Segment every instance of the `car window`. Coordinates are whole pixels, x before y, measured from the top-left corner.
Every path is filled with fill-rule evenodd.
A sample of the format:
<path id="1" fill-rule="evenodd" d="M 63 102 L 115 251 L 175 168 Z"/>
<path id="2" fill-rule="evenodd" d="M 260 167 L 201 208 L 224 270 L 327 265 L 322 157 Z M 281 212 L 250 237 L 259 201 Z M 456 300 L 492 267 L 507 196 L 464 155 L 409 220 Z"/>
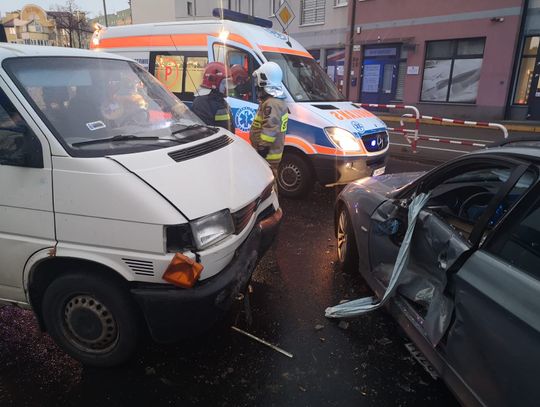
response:
<path id="1" fill-rule="evenodd" d="M 506 230 L 501 230 L 488 245 L 487 250 L 510 264 L 540 279 L 540 200 L 537 200 L 535 204 L 528 210 L 523 215 L 517 222 L 512 222 Z"/>
<path id="2" fill-rule="evenodd" d="M 223 45 L 216 42 L 213 46 L 214 58 L 215 61 L 224 63 L 228 71 L 229 79 L 227 82 L 227 96 L 242 100 L 256 102 L 252 74 L 254 70 L 258 69 L 259 64 L 250 53 L 237 48 Z"/>
<path id="3" fill-rule="evenodd" d="M 477 168 L 452 176 L 445 180 L 439 180 L 438 185 L 431 189 L 431 196 L 427 208 L 440 216 L 461 233 L 464 238 L 468 239 L 475 225 L 501 187 L 508 181 L 513 169 L 502 166 L 488 166 L 481 168 Z M 520 178 L 509 193 L 505 196 L 496 209 L 495 213 L 488 223 L 487 228 L 492 229 L 514 205 L 524 193 L 533 183 L 537 175 L 531 171 L 526 171 Z"/>
<path id="4" fill-rule="evenodd" d="M 0 165 L 5 165 L 25 167 L 43 167 L 43 159 L 41 145 L 37 138 L 4 92 L 0 88 Z"/>

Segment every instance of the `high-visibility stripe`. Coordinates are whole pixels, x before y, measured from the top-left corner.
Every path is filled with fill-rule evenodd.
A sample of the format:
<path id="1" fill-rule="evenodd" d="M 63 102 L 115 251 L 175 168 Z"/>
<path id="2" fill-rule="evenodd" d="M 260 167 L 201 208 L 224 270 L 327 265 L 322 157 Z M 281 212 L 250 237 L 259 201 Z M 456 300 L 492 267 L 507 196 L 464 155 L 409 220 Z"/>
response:
<path id="1" fill-rule="evenodd" d="M 287 135 L 286 134 L 285 143 L 288 145 L 293 145 L 299 148 L 303 151 L 308 154 L 315 154 L 316 152 L 315 148 L 309 143 L 307 142 L 303 139 L 295 136 Z"/>
<path id="2" fill-rule="evenodd" d="M 288 119 L 288 113 L 285 113 L 281 118 L 281 126 L 280 130 L 282 133 L 286 133 L 287 129 Z"/>
<path id="3" fill-rule="evenodd" d="M 164 46 L 173 47 L 177 45 L 180 46 L 207 46 L 207 34 L 175 34 L 171 35 L 152 35 L 140 36 L 120 37 L 102 38 L 97 46 L 93 46 L 91 42 L 92 48 L 119 48 L 142 47 L 149 47 Z"/>
<path id="4" fill-rule="evenodd" d="M 275 141 L 276 137 L 269 136 L 265 134 L 261 134 L 260 136 L 261 140 L 272 143 Z"/>
<path id="5" fill-rule="evenodd" d="M 283 154 L 284 153 L 277 153 L 273 154 L 268 154 L 266 157 L 267 160 L 276 161 L 281 159 Z"/>
<path id="6" fill-rule="evenodd" d="M 214 120 L 217 121 L 223 121 L 231 119 L 229 114 L 221 114 L 219 115 L 215 115 Z"/>
<path id="7" fill-rule="evenodd" d="M 250 42 L 242 36 L 237 34 L 232 33 L 231 32 L 227 38 L 227 41 L 231 41 L 235 42 L 240 43 L 250 48 L 253 48 Z M 218 37 L 219 37 L 219 33 L 214 33 L 213 36 Z"/>
<path id="8" fill-rule="evenodd" d="M 313 59 L 313 56 L 307 52 L 293 49 L 277 47 L 266 46 L 258 44 L 258 47 L 264 52 L 273 52 L 280 53 L 289 54 L 307 57 L 308 58 Z"/>

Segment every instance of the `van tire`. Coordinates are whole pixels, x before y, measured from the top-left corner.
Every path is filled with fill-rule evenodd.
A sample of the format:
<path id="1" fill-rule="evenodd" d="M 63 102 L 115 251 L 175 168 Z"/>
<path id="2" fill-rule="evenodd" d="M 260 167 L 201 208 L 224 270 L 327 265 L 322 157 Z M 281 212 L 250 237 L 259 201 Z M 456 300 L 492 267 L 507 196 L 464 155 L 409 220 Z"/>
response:
<path id="1" fill-rule="evenodd" d="M 111 278 L 105 278 L 99 275 L 92 276 L 81 273 L 70 273 L 61 276 L 52 282 L 45 292 L 42 304 L 42 314 L 48 333 L 63 350 L 75 359 L 88 366 L 101 367 L 115 366 L 127 361 L 135 353 L 140 335 L 139 320 L 134 303 L 126 290 Z"/>
<path id="2" fill-rule="evenodd" d="M 303 198 L 309 195 L 314 185 L 314 180 L 313 171 L 306 159 L 295 153 L 285 153 L 279 167 L 277 181 L 280 195 L 289 198 Z"/>

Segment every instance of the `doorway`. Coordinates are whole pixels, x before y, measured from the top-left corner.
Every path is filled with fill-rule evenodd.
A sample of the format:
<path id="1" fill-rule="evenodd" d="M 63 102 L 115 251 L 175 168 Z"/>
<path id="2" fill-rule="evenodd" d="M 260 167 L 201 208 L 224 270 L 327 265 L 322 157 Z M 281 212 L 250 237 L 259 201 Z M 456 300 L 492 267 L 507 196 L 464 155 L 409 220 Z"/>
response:
<path id="1" fill-rule="evenodd" d="M 363 56 L 361 90 L 361 102 L 366 103 L 387 104 L 396 99 L 397 82 L 400 58 L 400 52 L 401 44 L 393 45 L 384 44 L 382 45 L 364 46 Z"/>

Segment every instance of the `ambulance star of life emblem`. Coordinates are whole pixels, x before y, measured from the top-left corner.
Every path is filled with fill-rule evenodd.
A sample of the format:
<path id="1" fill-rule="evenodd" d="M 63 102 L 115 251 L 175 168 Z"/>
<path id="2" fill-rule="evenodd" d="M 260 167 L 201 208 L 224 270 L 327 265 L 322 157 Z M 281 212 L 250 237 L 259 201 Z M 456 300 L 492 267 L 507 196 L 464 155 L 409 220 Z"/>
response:
<path id="1" fill-rule="evenodd" d="M 236 113 L 234 118 L 235 122 L 235 127 L 242 131 L 246 132 L 250 130 L 250 128 L 255 116 L 256 110 L 249 107 L 243 107 L 238 109 Z"/>

